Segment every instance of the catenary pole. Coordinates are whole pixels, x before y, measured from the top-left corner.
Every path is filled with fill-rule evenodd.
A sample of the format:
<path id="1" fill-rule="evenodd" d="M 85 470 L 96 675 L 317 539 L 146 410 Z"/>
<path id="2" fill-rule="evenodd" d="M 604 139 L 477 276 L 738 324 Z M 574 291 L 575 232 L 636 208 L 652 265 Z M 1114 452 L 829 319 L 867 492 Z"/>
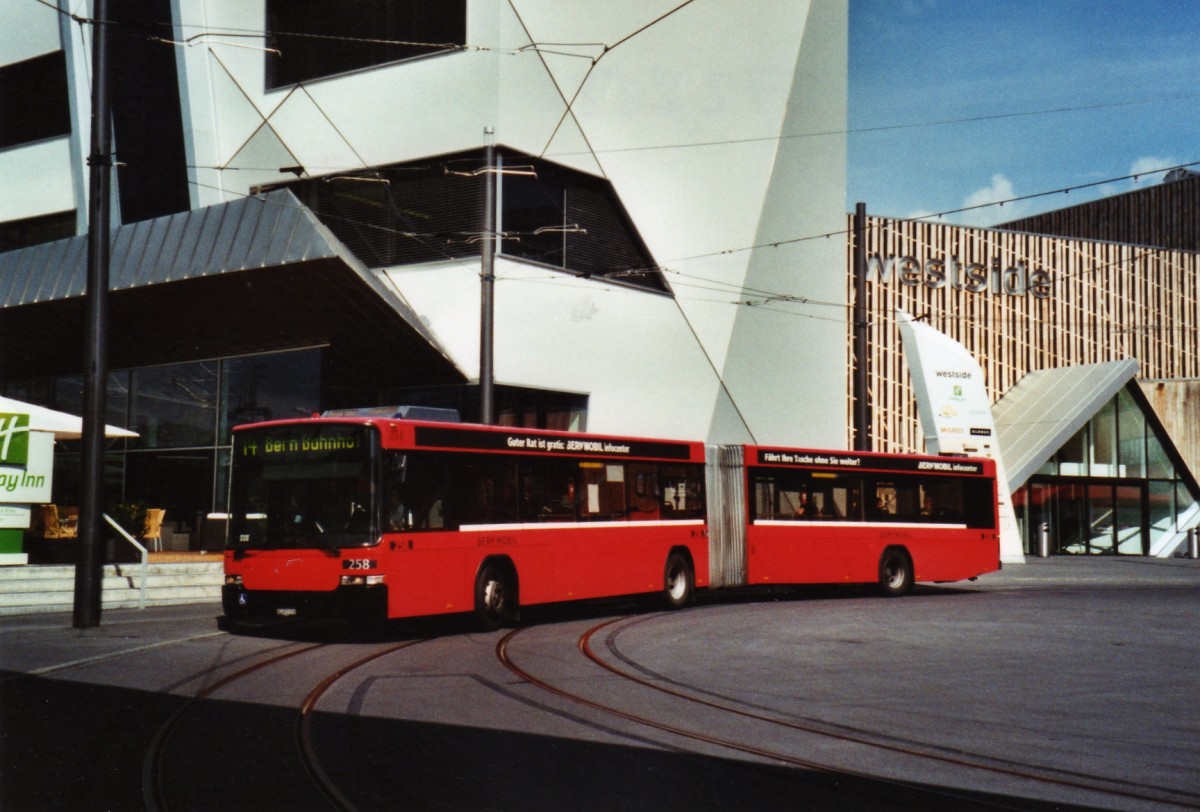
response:
<path id="1" fill-rule="evenodd" d="M 485 128 L 485 135 L 487 142 L 485 149 L 484 192 L 482 227 L 480 349 L 479 385 L 480 389 L 480 424 L 495 424 L 494 393 L 494 309 L 496 218 L 496 191 L 498 170 L 496 160 L 492 128 Z"/>
<path id="2" fill-rule="evenodd" d="M 88 266 L 86 296 L 83 445 L 78 556 L 76 565 L 73 625 L 77 628 L 92 628 L 99 625 L 101 612 L 101 573 L 103 562 L 101 515 L 102 506 L 104 448 L 110 240 L 111 147 L 108 0 L 94 0 L 92 105 L 91 114 L 91 150 L 88 158 L 89 172 Z"/>
<path id="3" fill-rule="evenodd" d="M 854 449 L 858 451 L 872 451 L 871 416 L 868 394 L 869 382 L 869 349 L 868 345 L 869 327 L 866 303 L 866 224 L 867 216 L 865 203 L 859 201 L 856 205 L 854 221 L 853 281 L 855 294 L 853 316 L 854 323 L 853 340 L 853 354 L 855 361 L 853 384 L 854 418 Z"/>

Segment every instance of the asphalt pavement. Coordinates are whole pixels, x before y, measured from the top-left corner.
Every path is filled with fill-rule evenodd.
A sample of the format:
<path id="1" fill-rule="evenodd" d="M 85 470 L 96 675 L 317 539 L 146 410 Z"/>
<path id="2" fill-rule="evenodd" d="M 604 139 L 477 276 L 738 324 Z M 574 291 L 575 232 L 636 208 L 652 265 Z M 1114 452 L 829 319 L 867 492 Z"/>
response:
<path id="1" fill-rule="evenodd" d="M 866 590 L 812 588 L 706 595 L 692 611 L 648 614 L 608 640 L 609 650 L 637 668 L 709 696 L 719 696 L 836 730 L 883 731 L 895 741 L 1057 777 L 1047 790 L 1002 774 L 964 778 L 944 764 L 897 777 L 894 754 L 855 754 L 855 767 L 865 773 L 942 788 L 1027 809 L 1200 807 L 1200 633 L 1200 560 L 1056 557 L 1007 566 L 973 582 L 919 587 L 909 599 L 881 599 Z M 0 810 L 144 809 L 145 753 L 157 745 L 155 730 L 216 674 L 296 644 L 294 637 L 234 637 L 218 629 L 219 604 L 106 610 L 97 629 L 73 629 L 70 613 L 0 617 Z M 795 789 L 795 771 L 774 768 L 757 792 L 725 781 L 745 768 L 723 756 L 668 757 L 672 747 L 612 746 L 627 739 L 541 711 L 498 675 L 493 649 L 501 633 L 479 634 L 465 621 L 451 619 L 432 628 L 441 637 L 388 666 L 411 676 L 459 671 L 477 676 L 453 683 L 371 676 L 345 686 L 372 715 L 384 740 L 416 730 L 428 746 L 406 753 L 403 790 L 411 808 L 467 808 L 467 798 L 498 808 L 649 808 L 667 798 L 690 798 L 688 808 L 768 808 Z M 579 631 L 607 614 L 628 615 L 630 606 L 602 604 L 534 613 L 527 646 L 553 646 L 566 664 Z M 226 752 L 219 737 L 190 755 L 194 768 L 220 782 L 229 762 L 255 753 Z M 234 718 L 286 707 L 278 683 L 267 682 L 238 698 Z M 505 793 L 476 786 L 469 766 L 473 746 L 480 765 L 505 754 L 515 772 L 498 783 L 495 768 L 479 773 Z M 692 792 L 641 785 L 647 764 L 675 770 Z M 591 799 L 572 797 L 562 769 L 593 782 Z M 309 686 L 318 678 L 298 665 L 286 680 Z M 1114 795 L 1071 788 L 1073 781 L 1111 786 Z M 794 735 L 784 731 L 762 745 L 786 749 Z M 927 808 L 927 801 L 897 802 L 889 808 Z M 553 796 L 526 794 L 551 785 L 560 787 Z M 837 797 L 836 778 L 820 798 Z M 177 734 L 175 748 L 192 746 Z"/>

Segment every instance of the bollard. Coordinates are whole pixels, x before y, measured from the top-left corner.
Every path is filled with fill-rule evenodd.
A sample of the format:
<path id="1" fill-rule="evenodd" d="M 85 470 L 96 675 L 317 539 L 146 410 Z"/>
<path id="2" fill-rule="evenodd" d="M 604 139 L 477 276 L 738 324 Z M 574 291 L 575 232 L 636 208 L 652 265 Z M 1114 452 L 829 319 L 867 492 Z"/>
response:
<path id="1" fill-rule="evenodd" d="M 1049 532 L 1049 528 L 1048 523 L 1044 522 L 1040 525 L 1038 555 L 1042 558 L 1049 557 L 1050 553 Z"/>
<path id="2" fill-rule="evenodd" d="M 1195 527 L 1188 529 L 1188 554 L 1191 559 L 1200 559 L 1200 544 L 1198 544 L 1198 537 L 1200 534 Z"/>

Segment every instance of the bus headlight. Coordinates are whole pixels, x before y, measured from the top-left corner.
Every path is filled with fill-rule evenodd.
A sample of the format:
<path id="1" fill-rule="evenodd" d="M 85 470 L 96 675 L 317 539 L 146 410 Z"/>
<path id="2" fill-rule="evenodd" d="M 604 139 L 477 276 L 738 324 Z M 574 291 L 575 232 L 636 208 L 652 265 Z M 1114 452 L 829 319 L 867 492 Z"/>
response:
<path id="1" fill-rule="evenodd" d="M 378 574 L 374 575 L 342 575 L 339 583 L 343 586 L 370 586 L 379 585 L 384 583 L 384 575 Z"/>
<path id="2" fill-rule="evenodd" d="M 224 581 L 225 585 L 243 586 L 243 576 L 239 574 L 226 574 Z"/>

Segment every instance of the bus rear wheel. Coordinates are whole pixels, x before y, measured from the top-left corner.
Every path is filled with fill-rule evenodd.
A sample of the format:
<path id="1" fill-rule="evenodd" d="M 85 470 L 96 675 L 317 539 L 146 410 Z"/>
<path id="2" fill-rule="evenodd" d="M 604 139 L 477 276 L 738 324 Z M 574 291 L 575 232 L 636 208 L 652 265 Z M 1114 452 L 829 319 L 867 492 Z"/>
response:
<path id="1" fill-rule="evenodd" d="M 689 605 L 694 595 L 694 575 L 692 567 L 687 557 L 678 552 L 673 552 L 668 556 L 664 569 L 664 586 L 663 595 L 666 606 L 670 609 L 680 609 Z"/>
<path id="2" fill-rule="evenodd" d="M 910 592 L 914 583 L 913 566 L 911 560 L 905 551 L 898 549 L 890 549 L 885 551 L 880 561 L 879 570 L 879 587 L 882 594 L 886 597 L 900 597 Z"/>
<path id="3" fill-rule="evenodd" d="M 477 577 L 475 593 L 475 615 L 485 629 L 494 630 L 513 623 L 516 617 L 516 605 L 517 599 L 514 581 L 509 571 L 499 565 L 488 563 L 482 568 Z"/>

